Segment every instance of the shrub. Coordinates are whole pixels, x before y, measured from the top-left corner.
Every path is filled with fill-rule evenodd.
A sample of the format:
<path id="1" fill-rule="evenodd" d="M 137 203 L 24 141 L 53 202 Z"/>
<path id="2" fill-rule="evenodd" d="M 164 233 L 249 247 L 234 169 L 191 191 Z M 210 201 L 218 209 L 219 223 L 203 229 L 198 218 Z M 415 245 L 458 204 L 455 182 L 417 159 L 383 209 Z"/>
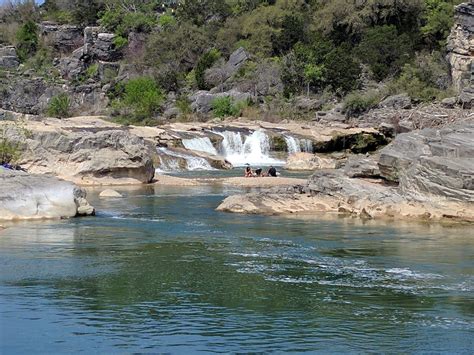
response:
<path id="1" fill-rule="evenodd" d="M 97 63 L 95 63 L 91 65 L 86 69 L 86 77 L 89 78 L 93 78 L 97 76 L 99 69 L 99 64 Z"/>
<path id="2" fill-rule="evenodd" d="M 204 90 L 210 89 L 205 81 L 205 71 L 210 68 L 211 68 L 214 63 L 220 58 L 220 52 L 216 49 L 212 49 L 206 53 L 201 56 L 195 68 L 195 78 L 199 89 Z"/>
<path id="3" fill-rule="evenodd" d="M 23 62 L 30 57 L 36 52 L 38 43 L 38 35 L 37 33 L 38 29 L 36 24 L 32 21 L 28 21 L 23 25 L 22 25 L 18 31 L 16 36 L 17 44 L 17 52 L 19 59 Z"/>
<path id="4" fill-rule="evenodd" d="M 450 82 L 448 74 L 448 66 L 441 53 L 423 54 L 417 54 L 416 59 L 412 62 L 404 65 L 400 76 L 391 87 L 392 92 L 406 92 L 413 99 L 426 102 L 445 97 L 450 95 L 449 90 L 449 86 Z"/>
<path id="5" fill-rule="evenodd" d="M 8 138 L 7 131 L 8 127 L 4 125 L 0 129 L 0 164 L 7 164 L 14 165 L 19 160 L 21 156 L 21 152 L 19 144 L 12 141 Z"/>
<path id="6" fill-rule="evenodd" d="M 246 107 L 248 103 L 244 101 L 235 102 L 231 97 L 227 96 L 222 96 L 224 97 L 219 97 L 215 99 L 212 103 L 212 107 L 214 116 L 219 118 L 232 117 L 236 117 L 241 113 L 242 109 Z"/>
<path id="7" fill-rule="evenodd" d="M 116 103 L 117 108 L 119 108 L 122 114 L 128 115 L 133 122 L 141 122 L 155 115 L 161 106 L 163 99 L 163 94 L 153 79 L 148 77 L 140 77 L 138 78 L 129 80 L 123 87 L 123 93 Z"/>
<path id="8" fill-rule="evenodd" d="M 61 93 L 50 100 L 47 112 L 49 116 L 61 118 L 70 117 L 71 101 L 67 94 Z"/>
<path id="9" fill-rule="evenodd" d="M 375 107 L 380 101 L 382 97 L 380 93 L 376 91 L 370 91 L 368 92 L 355 92 L 348 94 L 344 100 L 343 105 L 343 112 L 349 117 L 356 117 L 363 113 L 364 113 Z"/>
<path id="10" fill-rule="evenodd" d="M 176 20 L 174 16 L 169 14 L 164 14 L 160 16 L 158 22 L 161 27 L 165 28 L 174 26 L 176 24 Z"/>
<path id="11" fill-rule="evenodd" d="M 120 49 L 124 47 L 128 44 L 128 39 L 120 35 L 117 35 L 113 40 L 113 42 L 114 46 L 118 49 Z"/>
<path id="12" fill-rule="evenodd" d="M 342 95 L 356 88 L 358 84 L 358 79 L 361 73 L 361 69 L 359 63 L 355 61 L 353 56 L 350 51 L 343 44 L 330 52 L 326 57 L 324 62 L 325 70 L 326 83 L 331 86 L 334 91 L 339 94 Z"/>

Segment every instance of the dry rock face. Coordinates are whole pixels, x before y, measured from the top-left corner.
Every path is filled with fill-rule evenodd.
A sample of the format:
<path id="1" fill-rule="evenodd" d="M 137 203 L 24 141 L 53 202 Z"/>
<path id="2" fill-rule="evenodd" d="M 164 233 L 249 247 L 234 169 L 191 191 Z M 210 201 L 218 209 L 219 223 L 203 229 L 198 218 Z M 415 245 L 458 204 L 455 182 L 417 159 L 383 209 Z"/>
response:
<path id="1" fill-rule="evenodd" d="M 17 220 L 51 218 L 66 218 L 81 215 L 90 215 L 94 214 L 94 208 L 85 200 L 86 195 L 85 191 L 71 183 L 63 181 L 53 177 L 48 176 L 32 175 L 24 172 L 8 170 L 0 167 L 0 220 Z"/>
<path id="2" fill-rule="evenodd" d="M 16 130 L 12 128 L 9 134 L 10 138 L 23 143 L 24 152 L 22 164 L 29 172 L 43 174 L 51 174 L 82 185 L 135 184 L 151 182 L 154 176 L 154 169 L 152 160 L 149 154 L 149 148 L 142 139 L 118 128 L 107 127 L 97 128 L 74 126 L 68 127 L 63 121 L 52 119 L 42 122 L 31 122 L 26 125 L 28 133 L 26 137 Z"/>
<path id="3" fill-rule="evenodd" d="M 76 49 L 83 45 L 83 31 L 81 27 L 70 25 L 59 25 L 52 23 L 44 22 L 39 25 L 39 29 L 40 35 L 46 42 L 50 44 L 58 51 L 62 53 L 67 53 Z"/>
<path id="4" fill-rule="evenodd" d="M 472 85 L 471 77 L 473 69 L 474 53 L 474 3 L 468 2 L 457 6 L 455 12 L 455 24 L 448 39 L 448 59 L 450 63 L 454 87 L 460 91 Z"/>
<path id="5" fill-rule="evenodd" d="M 439 196 L 450 200 L 474 202 L 474 122 L 469 122 L 439 129 L 426 129 L 397 136 L 392 144 L 382 149 L 379 164 L 381 175 L 387 179 L 400 182 L 401 189 L 408 195 L 415 199 L 423 200 L 430 196 Z"/>
<path id="6" fill-rule="evenodd" d="M 0 69 L 16 69 L 19 65 L 20 64 L 19 59 L 17 55 L 15 47 L 11 46 L 0 46 Z"/>

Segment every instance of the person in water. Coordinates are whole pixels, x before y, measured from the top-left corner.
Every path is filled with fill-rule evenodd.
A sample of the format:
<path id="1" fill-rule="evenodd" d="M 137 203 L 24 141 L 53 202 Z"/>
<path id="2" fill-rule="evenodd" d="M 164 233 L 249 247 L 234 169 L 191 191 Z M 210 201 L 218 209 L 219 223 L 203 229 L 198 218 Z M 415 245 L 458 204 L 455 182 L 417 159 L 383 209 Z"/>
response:
<path id="1" fill-rule="evenodd" d="M 244 171 L 244 176 L 247 177 L 253 177 L 253 173 L 252 170 L 248 164 L 247 165 Z"/>
<path id="2" fill-rule="evenodd" d="M 276 169 L 272 166 L 271 165 L 267 173 L 267 176 L 273 177 L 277 177 L 277 173 Z"/>

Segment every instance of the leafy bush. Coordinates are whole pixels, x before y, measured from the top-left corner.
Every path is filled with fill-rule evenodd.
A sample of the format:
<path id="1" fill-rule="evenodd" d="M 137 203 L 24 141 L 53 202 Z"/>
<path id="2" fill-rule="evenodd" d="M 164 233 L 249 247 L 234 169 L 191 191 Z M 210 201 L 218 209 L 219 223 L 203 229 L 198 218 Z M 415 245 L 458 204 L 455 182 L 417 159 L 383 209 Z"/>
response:
<path id="1" fill-rule="evenodd" d="M 212 107 L 214 116 L 219 118 L 232 117 L 236 117 L 241 113 L 242 109 L 246 107 L 248 103 L 244 101 L 235 102 L 231 97 L 227 96 L 222 96 L 224 97 L 219 97 L 215 99 L 212 103 Z"/>
<path id="2" fill-rule="evenodd" d="M 343 95 L 358 87 L 358 79 L 361 73 L 361 69 L 359 63 L 354 58 L 350 51 L 344 46 L 339 46 L 333 50 L 326 56 L 324 64 L 325 68 L 326 83 L 331 86 L 336 93 Z"/>
<path id="3" fill-rule="evenodd" d="M 118 49 L 120 49 L 124 47 L 128 44 L 128 39 L 120 35 L 117 35 L 113 40 L 113 42 L 114 46 Z"/>
<path id="4" fill-rule="evenodd" d="M 62 93 L 56 96 L 55 96 L 50 100 L 47 112 L 49 116 L 61 118 L 70 117 L 71 100 L 67 94 Z"/>
<path id="5" fill-rule="evenodd" d="M 195 78 L 199 89 L 204 90 L 210 89 L 205 81 L 205 71 L 210 68 L 211 68 L 214 63 L 220 58 L 220 52 L 216 49 L 212 49 L 201 56 L 195 68 Z"/>
<path id="6" fill-rule="evenodd" d="M 378 26 L 370 29 L 365 32 L 361 42 L 356 50 L 360 59 L 370 67 L 376 80 L 382 80 L 389 75 L 394 74 L 410 59 L 410 55 L 412 51 L 410 39 L 406 34 L 399 35 L 395 26 Z"/>
<path id="7" fill-rule="evenodd" d="M 129 80 L 123 87 L 123 92 L 120 98 L 115 103 L 115 105 L 120 111 L 121 116 L 128 116 L 132 122 L 140 122 L 150 118 L 155 115 L 160 108 L 163 101 L 163 94 L 153 79 L 148 77 L 140 77 L 138 78 Z"/>
<path id="8" fill-rule="evenodd" d="M 437 52 L 430 54 L 424 53 L 417 55 L 416 59 L 403 67 L 400 77 L 392 84 L 391 89 L 394 92 L 407 92 L 412 99 L 426 102 L 452 95 L 449 91 L 450 82 L 448 71 L 448 66 L 442 54 Z"/>
<path id="9" fill-rule="evenodd" d="M 18 31 L 16 36 L 17 44 L 17 52 L 19 59 L 23 62 L 30 57 L 36 52 L 38 44 L 38 29 L 36 24 L 32 21 L 28 21 L 22 25 Z"/>
<path id="10" fill-rule="evenodd" d="M 14 165 L 20 159 L 21 155 L 20 145 L 18 143 L 14 142 L 9 139 L 7 134 L 8 126 L 2 125 L 0 129 L 0 164 L 7 164 Z"/>
<path id="11" fill-rule="evenodd" d="M 343 105 L 343 111 L 347 116 L 352 117 L 356 117 L 363 113 L 364 113 L 375 107 L 380 101 L 382 97 L 380 93 L 376 91 L 371 91 L 367 92 L 355 92 L 348 94 L 344 100 Z"/>
<path id="12" fill-rule="evenodd" d="M 176 24 L 176 20 L 174 16 L 169 14 L 164 14 L 159 17 L 158 23 L 161 27 L 166 28 L 174 26 Z"/>

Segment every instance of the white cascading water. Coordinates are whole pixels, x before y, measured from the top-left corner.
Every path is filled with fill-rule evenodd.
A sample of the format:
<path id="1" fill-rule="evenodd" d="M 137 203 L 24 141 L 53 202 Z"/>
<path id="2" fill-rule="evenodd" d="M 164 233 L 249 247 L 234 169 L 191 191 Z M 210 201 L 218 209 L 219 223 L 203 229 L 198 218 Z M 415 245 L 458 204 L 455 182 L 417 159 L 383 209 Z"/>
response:
<path id="1" fill-rule="evenodd" d="M 278 160 L 273 158 L 269 155 L 270 151 L 270 142 L 269 138 L 263 130 L 257 130 L 250 135 L 243 138 L 241 133 L 230 131 L 218 132 L 223 138 L 221 146 L 221 155 L 235 166 L 244 166 L 246 163 L 254 166 L 283 165 L 285 161 Z"/>
<path id="2" fill-rule="evenodd" d="M 213 155 L 217 155 L 218 153 L 214 146 L 209 138 L 210 137 L 195 137 L 197 138 L 187 139 L 183 139 L 182 142 L 185 148 L 190 150 L 204 152 Z"/>
<path id="3" fill-rule="evenodd" d="M 301 148 L 300 141 L 297 139 L 291 136 L 284 136 L 285 141 L 287 146 L 288 153 L 290 154 L 294 154 L 300 152 L 301 152 Z"/>
<path id="4" fill-rule="evenodd" d="M 307 139 L 298 139 L 291 136 L 284 136 L 285 141 L 287 145 L 288 153 L 290 154 L 294 154 L 300 152 L 306 152 L 313 153 L 313 145 L 311 140 Z"/>
<path id="5" fill-rule="evenodd" d="M 186 170 L 194 171 L 197 170 L 214 170 L 206 159 L 203 158 L 185 154 L 180 152 L 173 151 L 166 148 L 161 148 L 161 147 L 157 149 L 163 154 L 169 157 L 169 159 L 161 159 L 162 163 L 159 170 L 168 172 L 173 171 L 177 171 L 181 170 L 179 162 L 180 159 L 184 159 L 186 162 Z"/>

